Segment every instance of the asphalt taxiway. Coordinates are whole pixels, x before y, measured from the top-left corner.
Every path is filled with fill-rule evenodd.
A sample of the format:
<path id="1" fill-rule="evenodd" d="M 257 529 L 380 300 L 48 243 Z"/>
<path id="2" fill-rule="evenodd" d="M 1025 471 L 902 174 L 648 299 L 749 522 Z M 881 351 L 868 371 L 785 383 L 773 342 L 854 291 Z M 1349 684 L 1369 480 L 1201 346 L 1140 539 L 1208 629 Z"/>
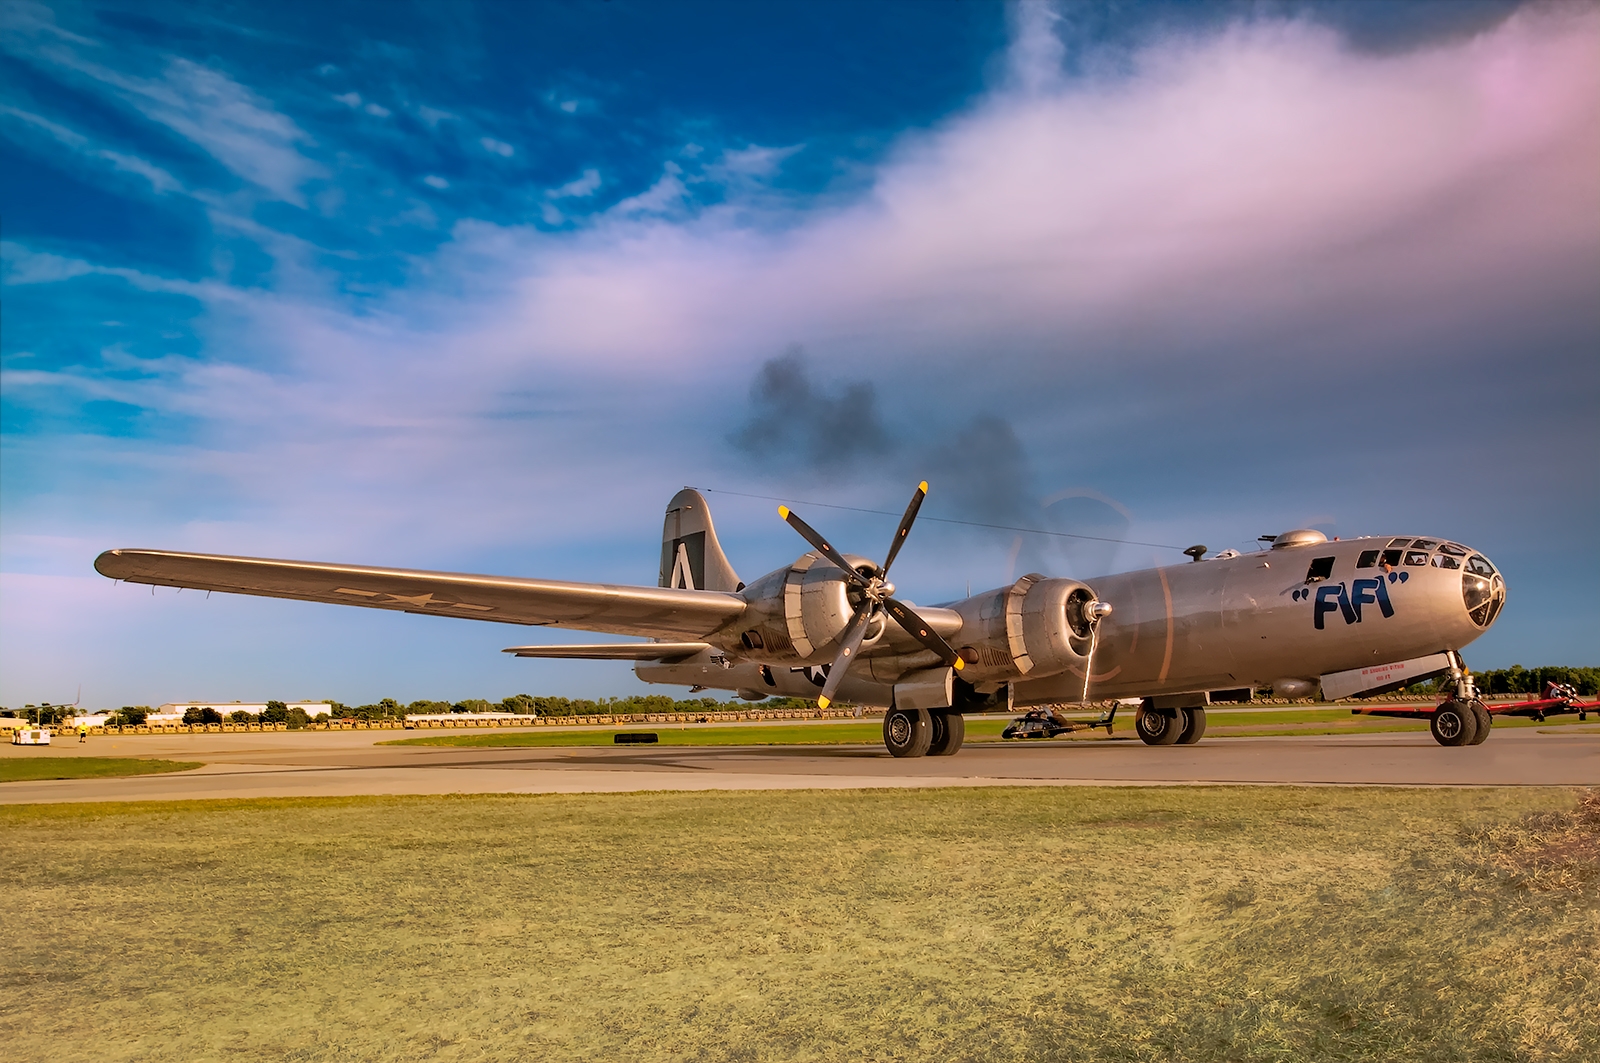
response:
<path id="1" fill-rule="evenodd" d="M 626 792 L 660 790 L 833 789 L 1021 785 L 1134 785 L 1235 784 L 1446 786 L 1600 785 L 1600 726 L 1500 729 L 1482 746 L 1441 748 L 1425 733 L 1207 739 L 1192 747 L 1147 747 L 1134 739 L 969 743 L 957 756 L 894 760 L 879 746 L 456 747 L 379 745 L 405 734 L 393 731 L 241 733 L 110 737 L 42 749 L 0 747 L 0 756 L 116 756 L 201 761 L 205 766 L 188 772 L 134 777 L 0 783 L 0 804 L 408 794 Z"/>

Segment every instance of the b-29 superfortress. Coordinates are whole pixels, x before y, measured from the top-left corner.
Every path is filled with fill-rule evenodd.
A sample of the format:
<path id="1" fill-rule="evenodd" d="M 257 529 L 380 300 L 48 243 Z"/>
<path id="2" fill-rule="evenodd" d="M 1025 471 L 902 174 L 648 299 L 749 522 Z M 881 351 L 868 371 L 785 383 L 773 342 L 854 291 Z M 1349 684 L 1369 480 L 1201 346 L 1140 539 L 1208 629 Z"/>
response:
<path id="1" fill-rule="evenodd" d="M 1252 553 L 1189 551 L 1192 562 L 1081 580 L 1030 574 L 1003 586 L 930 608 L 901 600 L 887 577 L 928 492 L 924 481 L 913 495 L 882 563 L 841 551 L 786 506 L 778 512 L 813 548 L 795 561 L 745 584 L 720 548 L 706 499 L 691 487 L 676 493 L 665 514 L 658 587 L 638 587 L 134 549 L 107 550 L 94 563 L 100 574 L 123 581 L 636 636 L 643 642 L 510 647 L 520 657 L 630 660 L 643 681 L 727 690 L 754 701 L 774 694 L 885 707 L 884 746 L 896 757 L 955 754 L 964 740 L 964 712 L 1138 698 L 1134 730 L 1150 746 L 1195 743 L 1205 732 L 1208 705 L 1249 701 L 1258 688 L 1280 696 L 1340 698 L 1378 693 L 1447 674 L 1446 697 L 1428 717 L 1441 745 L 1476 744 L 1489 735 L 1490 721 L 1459 651 L 1491 626 L 1506 599 L 1504 578 L 1483 554 L 1445 539 L 1405 536 L 1330 541 L 1319 531 L 1299 529 L 1270 538 L 1270 547 Z"/>

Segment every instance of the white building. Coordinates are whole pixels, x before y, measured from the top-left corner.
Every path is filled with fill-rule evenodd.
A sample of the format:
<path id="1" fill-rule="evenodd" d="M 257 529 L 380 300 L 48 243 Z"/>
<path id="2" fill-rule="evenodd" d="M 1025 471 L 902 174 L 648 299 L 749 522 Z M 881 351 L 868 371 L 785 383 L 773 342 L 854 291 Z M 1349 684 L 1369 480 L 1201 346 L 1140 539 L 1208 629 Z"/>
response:
<path id="1" fill-rule="evenodd" d="M 148 716 L 147 722 L 151 724 L 181 723 L 185 712 L 191 709 L 213 709 L 226 721 L 232 712 L 241 711 L 257 717 L 267 708 L 265 703 L 219 702 L 196 701 L 196 702 L 163 704 Z M 332 714 L 332 705 L 327 702 L 285 702 L 287 709 L 301 708 L 310 718 L 321 714 Z"/>

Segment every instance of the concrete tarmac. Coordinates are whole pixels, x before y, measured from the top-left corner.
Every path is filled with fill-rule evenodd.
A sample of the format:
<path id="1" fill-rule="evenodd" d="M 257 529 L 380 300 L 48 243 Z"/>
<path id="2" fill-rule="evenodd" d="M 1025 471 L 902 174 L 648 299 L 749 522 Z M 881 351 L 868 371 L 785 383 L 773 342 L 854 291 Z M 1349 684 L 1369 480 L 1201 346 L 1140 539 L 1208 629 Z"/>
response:
<path id="1" fill-rule="evenodd" d="M 395 731 L 232 733 L 102 737 L 80 745 L 71 735 L 51 748 L 0 747 L 0 756 L 119 756 L 201 761 L 205 766 L 189 772 L 135 777 L 0 783 L 0 804 L 409 794 L 554 793 L 770 789 L 836 789 L 1019 785 L 1156 785 L 1239 784 L 1437 786 L 1600 785 L 1600 725 L 1551 728 L 1498 729 L 1483 746 L 1440 748 L 1425 731 L 1384 734 L 1207 739 L 1191 747 L 1147 747 L 1134 738 L 970 743 L 956 756 L 895 760 L 879 746 L 558 747 L 492 748 L 378 745 L 404 735 Z"/>

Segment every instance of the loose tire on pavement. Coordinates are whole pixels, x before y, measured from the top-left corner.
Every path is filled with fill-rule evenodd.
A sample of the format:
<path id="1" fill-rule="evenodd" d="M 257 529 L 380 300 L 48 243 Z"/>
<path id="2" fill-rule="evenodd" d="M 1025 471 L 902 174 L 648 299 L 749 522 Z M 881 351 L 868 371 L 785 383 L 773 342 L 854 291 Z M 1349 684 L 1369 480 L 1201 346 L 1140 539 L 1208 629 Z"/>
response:
<path id="1" fill-rule="evenodd" d="M 920 757 L 927 753 L 933 736 L 930 714 L 927 710 L 907 710 L 891 708 L 885 715 L 883 726 L 883 737 L 885 746 L 894 757 Z"/>
<path id="2" fill-rule="evenodd" d="M 1207 722 L 1206 709 L 1199 707 L 1182 710 L 1183 725 L 1176 744 L 1193 744 L 1198 742 L 1205 733 Z"/>
<path id="3" fill-rule="evenodd" d="M 1136 730 L 1141 740 L 1150 745 L 1168 745 L 1175 744 L 1181 735 L 1183 723 L 1176 712 L 1167 712 L 1141 709 L 1136 719 Z"/>
<path id="4" fill-rule="evenodd" d="M 935 713 L 931 715 L 932 733 L 928 755 L 933 756 L 947 756 L 955 754 L 962 746 L 964 739 L 964 716 L 957 712 L 952 711 L 948 713 Z"/>
<path id="5" fill-rule="evenodd" d="M 1471 744 L 1476 735 L 1477 719 L 1470 707 L 1452 699 L 1444 702 L 1438 706 L 1430 719 L 1430 731 L 1439 744 L 1447 746 L 1462 746 Z"/>
<path id="6" fill-rule="evenodd" d="M 1493 718 L 1486 708 L 1480 701 L 1475 700 L 1469 703 L 1475 717 L 1476 727 L 1476 732 L 1470 744 L 1477 745 L 1483 743 L 1488 737 L 1493 724 Z"/>

